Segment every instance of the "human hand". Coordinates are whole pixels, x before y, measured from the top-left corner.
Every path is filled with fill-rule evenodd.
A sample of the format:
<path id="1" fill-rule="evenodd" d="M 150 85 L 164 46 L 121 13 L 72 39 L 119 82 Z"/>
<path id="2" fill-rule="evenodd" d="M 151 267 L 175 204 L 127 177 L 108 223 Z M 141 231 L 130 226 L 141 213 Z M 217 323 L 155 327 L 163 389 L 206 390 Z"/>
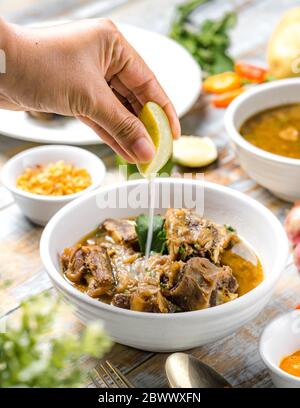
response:
<path id="1" fill-rule="evenodd" d="M 180 134 L 180 124 L 173 106 L 152 72 L 111 21 L 104 19 L 91 19 L 45 28 L 30 28 L 13 25 L 0 20 L 0 33 L 2 37 L 0 47 L 5 50 L 7 62 L 7 73 L 0 76 L 0 107 L 8 109 L 45 112 L 52 112 L 68 116 L 75 116 L 91 128 L 117 153 L 130 162 L 147 162 L 153 157 L 155 148 L 144 126 L 136 116 L 144 104 L 149 101 L 156 102 L 163 108 L 169 119 L 174 138 L 178 138 Z"/>

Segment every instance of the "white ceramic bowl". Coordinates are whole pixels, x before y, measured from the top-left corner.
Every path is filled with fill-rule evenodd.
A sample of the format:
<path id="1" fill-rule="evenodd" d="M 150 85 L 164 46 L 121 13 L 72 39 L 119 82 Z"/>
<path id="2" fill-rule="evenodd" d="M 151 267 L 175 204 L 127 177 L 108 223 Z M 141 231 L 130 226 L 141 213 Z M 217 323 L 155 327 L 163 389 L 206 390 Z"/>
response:
<path id="1" fill-rule="evenodd" d="M 105 167 L 101 159 L 89 151 L 76 147 L 58 145 L 46 146 L 35 147 L 24 151 L 11 158 L 4 166 L 1 173 L 1 180 L 3 184 L 12 194 L 16 203 L 24 214 L 33 222 L 40 225 L 45 225 L 54 214 L 66 204 L 79 197 L 99 187 L 104 179 L 105 171 Z M 92 178 L 92 184 L 88 188 L 77 193 L 64 196 L 47 196 L 29 193 L 16 187 L 16 179 L 26 168 L 40 164 L 48 164 L 59 160 L 63 160 L 76 166 L 85 168 L 90 174 Z"/>
<path id="2" fill-rule="evenodd" d="M 294 103 L 300 103 L 300 78 L 280 80 L 274 82 L 257 86 L 241 95 L 232 102 L 228 108 L 225 115 L 225 128 L 233 143 L 241 166 L 254 180 L 277 196 L 288 201 L 294 201 L 300 199 L 300 160 L 285 157 L 273 154 L 256 147 L 248 142 L 240 135 L 239 130 L 242 124 L 250 117 L 259 112 L 274 107 Z"/>
<path id="3" fill-rule="evenodd" d="M 287 239 L 281 224 L 271 212 L 258 202 L 239 192 L 216 184 L 205 183 L 195 180 L 169 178 L 167 179 L 156 179 L 156 184 L 164 193 L 170 189 L 170 207 L 174 207 L 174 201 L 179 198 L 180 190 L 184 188 L 185 193 L 200 193 L 204 190 L 204 216 L 217 222 L 229 224 L 237 228 L 238 232 L 255 248 L 262 262 L 265 273 L 265 279 L 260 285 L 247 294 L 231 302 L 205 310 L 170 314 L 146 313 L 121 309 L 98 301 L 75 289 L 63 276 L 60 269 L 59 256 L 65 247 L 73 245 L 107 218 L 135 216 L 148 209 L 133 208 L 123 205 L 118 208 L 99 208 L 99 204 L 109 199 L 112 207 L 114 194 L 117 192 L 123 203 L 127 193 L 135 194 L 138 187 L 141 198 L 148 194 L 148 183 L 144 180 L 138 180 L 100 189 L 69 204 L 53 217 L 45 229 L 41 239 L 40 252 L 43 263 L 54 285 L 68 303 L 73 305 L 77 316 L 84 322 L 100 319 L 104 321 L 107 330 L 114 341 L 140 349 L 163 352 L 189 349 L 221 338 L 233 332 L 257 315 L 269 300 L 286 262 L 288 251 Z M 159 207 L 156 212 L 164 215 L 165 209 Z"/>
<path id="4" fill-rule="evenodd" d="M 280 316 L 275 319 L 265 328 L 260 341 L 260 354 L 269 371 L 275 386 L 281 388 L 300 388 L 300 378 L 289 374 L 279 368 L 280 363 L 283 358 L 294 353 L 300 349 L 300 310 L 296 310 Z"/>

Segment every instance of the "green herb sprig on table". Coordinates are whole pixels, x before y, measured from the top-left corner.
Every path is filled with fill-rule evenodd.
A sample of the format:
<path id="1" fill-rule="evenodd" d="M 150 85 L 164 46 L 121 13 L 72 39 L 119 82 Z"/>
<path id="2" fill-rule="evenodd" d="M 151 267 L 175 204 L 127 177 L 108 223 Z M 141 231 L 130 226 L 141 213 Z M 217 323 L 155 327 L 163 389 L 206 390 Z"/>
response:
<path id="1" fill-rule="evenodd" d="M 230 41 L 229 32 L 236 24 L 236 14 L 232 12 L 226 13 L 221 19 L 215 20 L 205 20 L 200 27 L 195 26 L 190 20 L 191 13 L 203 4 L 211 0 L 192 0 L 178 6 L 176 10 L 176 15 L 171 26 L 170 37 L 186 48 L 193 56 L 199 64 L 204 72 L 204 77 L 227 71 L 233 71 L 234 63 L 228 52 Z"/>
<path id="2" fill-rule="evenodd" d="M 99 358 L 110 348 L 111 343 L 99 323 L 90 323 L 80 335 L 67 334 L 65 330 L 61 336 L 51 336 L 59 312 L 66 312 L 66 307 L 59 300 L 50 298 L 47 294 L 32 297 L 22 303 L 18 320 L 8 321 L 5 332 L 0 334 L 0 388 L 9 387 L 78 387 L 82 386 L 86 374 L 78 363 L 78 359 L 84 355 Z"/>

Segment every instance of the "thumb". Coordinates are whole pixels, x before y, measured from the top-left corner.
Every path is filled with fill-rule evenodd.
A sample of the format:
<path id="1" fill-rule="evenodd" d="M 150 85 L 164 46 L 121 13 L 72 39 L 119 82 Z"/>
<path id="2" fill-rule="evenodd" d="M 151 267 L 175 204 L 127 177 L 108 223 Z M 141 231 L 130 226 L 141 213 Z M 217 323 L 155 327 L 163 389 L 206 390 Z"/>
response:
<path id="1" fill-rule="evenodd" d="M 134 115 L 126 109 L 114 94 L 109 86 L 105 82 L 104 87 L 104 92 L 102 87 L 101 97 L 96 99 L 95 106 L 91 106 L 88 113 L 85 115 L 87 116 L 105 130 L 120 146 L 125 151 L 138 162 L 147 162 L 151 160 L 155 153 L 155 147 L 146 129 L 140 120 Z"/>

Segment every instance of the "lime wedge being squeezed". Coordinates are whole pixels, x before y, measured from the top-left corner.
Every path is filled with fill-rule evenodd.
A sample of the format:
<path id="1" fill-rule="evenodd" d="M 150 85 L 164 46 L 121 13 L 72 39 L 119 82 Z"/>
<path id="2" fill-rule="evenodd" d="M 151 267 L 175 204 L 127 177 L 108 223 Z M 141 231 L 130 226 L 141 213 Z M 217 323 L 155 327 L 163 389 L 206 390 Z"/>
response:
<path id="1" fill-rule="evenodd" d="M 168 161 L 172 155 L 173 147 L 173 138 L 171 128 L 167 117 L 163 109 L 157 104 L 153 102 L 147 102 L 143 107 L 140 113 L 139 118 L 144 125 L 154 144 L 156 151 L 155 155 L 150 162 L 136 165 L 142 177 L 149 178 L 152 174 L 156 175 L 159 171 Z"/>

